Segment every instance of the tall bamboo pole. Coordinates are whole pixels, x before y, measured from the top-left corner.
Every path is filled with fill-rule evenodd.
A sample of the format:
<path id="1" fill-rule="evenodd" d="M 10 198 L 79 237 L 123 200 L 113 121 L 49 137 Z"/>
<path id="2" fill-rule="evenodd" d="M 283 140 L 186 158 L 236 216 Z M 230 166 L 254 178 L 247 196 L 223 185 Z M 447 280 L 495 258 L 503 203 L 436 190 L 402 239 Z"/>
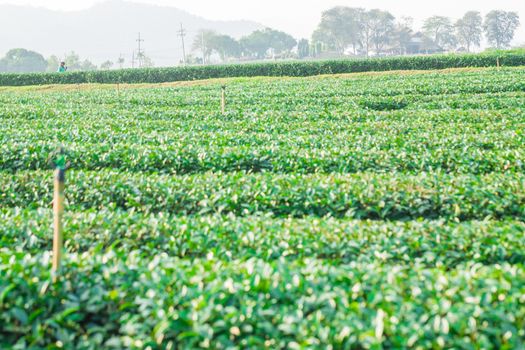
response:
<path id="1" fill-rule="evenodd" d="M 52 266 L 52 271 L 55 273 L 59 271 L 61 265 L 63 244 L 63 222 L 62 224 L 64 209 L 64 204 L 65 174 L 65 170 L 61 168 L 57 168 L 55 171 L 54 188 L 54 199 L 53 204 L 54 224 L 53 255 Z"/>

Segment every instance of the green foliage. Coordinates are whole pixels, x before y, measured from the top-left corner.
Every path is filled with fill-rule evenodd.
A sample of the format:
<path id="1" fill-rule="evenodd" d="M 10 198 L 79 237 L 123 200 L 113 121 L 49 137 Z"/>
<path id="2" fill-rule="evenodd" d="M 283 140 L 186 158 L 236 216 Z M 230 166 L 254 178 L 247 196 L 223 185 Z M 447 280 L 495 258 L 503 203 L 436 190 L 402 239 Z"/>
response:
<path id="1" fill-rule="evenodd" d="M 207 87 L 200 86 L 172 89 L 122 89 L 118 96 L 112 85 L 111 90 L 54 92 L 28 94 L 2 93 L 0 112 L 9 122 L 2 125 L 0 152 L 0 170 L 7 172 L 48 169 L 49 154 L 60 144 L 68 145 L 68 157 L 74 169 L 83 170 L 113 169 L 122 171 L 173 174 L 194 174 L 210 171 L 234 171 L 312 174 L 318 173 L 401 172 L 415 174 L 422 171 L 433 172 L 436 168 L 446 172 L 481 175 L 505 169 L 518 172 L 525 170 L 523 144 L 525 135 L 513 131 L 522 128 L 521 106 L 525 103 L 523 69 L 504 68 L 497 70 L 435 74 L 359 76 L 344 79 L 328 77 L 304 80 L 258 80 L 255 86 L 244 81 L 228 81 L 228 112 L 226 116 L 220 115 L 220 84 Z M 467 136 L 455 131 L 466 128 L 470 131 Z"/>
<path id="2" fill-rule="evenodd" d="M 94 83 L 156 83 L 178 81 L 187 81 L 214 78 L 237 77 L 276 76 L 292 76 L 297 77 L 312 76 L 322 74 L 401 70 L 426 70 L 467 67 L 491 67 L 496 66 L 496 60 L 499 56 L 502 66 L 518 66 L 525 65 L 525 56 L 520 53 L 510 53 L 501 55 L 487 54 L 472 55 L 443 55 L 365 59 L 323 61 L 238 64 L 211 66 L 197 66 L 170 68 L 129 69 L 114 71 L 96 71 L 70 72 L 66 74 L 51 74 L 47 73 L 33 74 L 0 74 L 0 86 L 14 86 L 56 84 Z"/>
<path id="3" fill-rule="evenodd" d="M 449 223 L 443 220 L 434 221 L 384 222 L 378 221 L 344 220 L 329 218 L 323 220 L 313 217 L 307 217 L 302 219 L 259 216 L 240 217 L 215 215 L 209 216 L 179 216 L 162 213 L 149 215 L 136 212 L 105 210 L 95 212 L 65 212 L 66 241 L 66 249 L 71 253 L 139 250 L 151 256 L 163 253 L 182 258 L 195 257 L 204 257 L 209 254 L 227 261 L 240 257 L 250 256 L 269 261 L 285 258 L 290 261 L 300 258 L 315 258 L 341 264 L 357 261 L 361 263 L 372 263 L 378 259 L 383 262 L 410 265 L 415 262 L 428 267 L 439 265 L 451 267 L 472 261 L 484 264 L 505 263 L 525 263 L 525 237 L 521 234 L 525 228 L 525 224 L 520 221 L 474 221 L 459 223 Z M 51 242 L 48 238 L 49 228 L 52 224 L 52 216 L 49 209 L 32 210 L 5 209 L 0 215 L 1 244 L 5 248 L 37 254 L 43 250 L 51 250 Z"/>
<path id="4" fill-rule="evenodd" d="M 515 32 L 519 26 L 520 22 L 518 13 L 498 10 L 493 10 L 486 15 L 484 25 L 484 29 L 489 43 L 498 49 L 508 48 L 514 36 Z"/>
<path id="5" fill-rule="evenodd" d="M 351 8 L 343 6 L 338 6 L 323 12 L 321 21 L 318 27 L 312 37 L 312 41 L 322 43 L 342 54 L 350 45 L 356 54 L 357 47 L 361 45 L 363 37 L 362 32 L 365 26 L 365 10 L 360 8 Z"/>
<path id="6" fill-rule="evenodd" d="M 227 61 L 228 58 L 239 58 L 241 55 L 241 47 L 239 42 L 232 37 L 227 35 L 219 34 L 213 31 L 207 30 L 203 30 L 194 37 L 193 50 L 201 55 L 202 55 L 204 49 L 205 61 L 208 61 L 210 56 L 214 53 L 218 54 L 221 57 L 222 61 Z"/>
<path id="7" fill-rule="evenodd" d="M 246 53 L 260 59 L 265 58 L 269 52 L 271 50 L 274 55 L 279 55 L 284 53 L 288 53 L 297 45 L 297 41 L 290 35 L 284 32 L 268 28 L 265 29 L 256 31 L 247 36 L 241 38 L 240 43 L 241 46 Z"/>
<path id="8" fill-rule="evenodd" d="M 111 85 L 2 88 L 0 99 L 0 347 L 4 349 L 321 349 L 520 349 L 525 344 L 525 179 L 524 68 L 505 67 L 523 59 L 523 52 L 498 52 L 477 56 L 441 56 L 404 59 L 401 64 L 442 66 L 445 58 L 461 64 L 495 65 L 495 57 L 501 57 L 504 67 L 432 72 L 373 73 L 305 78 L 239 78 L 201 83 L 164 85 L 155 87 Z M 65 259 L 56 284 L 51 273 L 53 176 L 50 161 L 69 168 L 65 191 L 64 235 Z M 390 64 L 376 68 L 397 69 L 397 60 L 355 61 L 352 69 L 364 69 L 381 62 Z M 294 70 L 292 75 L 310 75 L 307 66 L 295 64 L 262 67 Z M 226 113 L 220 113 L 221 86 L 227 85 Z M 331 61 L 329 68 L 335 72 L 345 71 L 347 61 Z"/>
<path id="9" fill-rule="evenodd" d="M 68 67 L 68 71 L 73 72 L 77 71 L 88 72 L 95 71 L 97 70 L 97 66 L 87 59 L 82 60 L 78 54 L 74 52 L 71 52 L 60 60 L 65 62 L 67 67 Z M 53 72 L 59 67 L 55 66 Z"/>
<path id="10" fill-rule="evenodd" d="M 466 220 L 490 218 L 515 218 L 525 219 L 525 178 L 521 175 L 452 176 L 437 174 L 422 174 L 417 176 L 373 174 L 359 174 L 350 176 L 320 175 L 279 175 L 269 174 L 251 175 L 243 173 L 221 174 L 209 174 L 179 177 L 132 174 L 124 175 L 110 171 L 88 172 L 73 172 L 68 173 L 68 198 L 70 207 L 83 210 L 106 208 L 115 208 L 145 212 L 166 212 L 185 215 L 200 215 L 216 213 L 243 215 L 250 215 L 264 212 L 277 217 L 287 216 L 302 217 L 309 215 L 323 217 L 327 216 L 363 219 L 408 220 L 422 218 L 439 218 Z M 5 207 L 44 207 L 52 198 L 52 190 L 45 173 L 33 172 L 0 176 L 0 184 L 6 193 L 16 193 L 16 196 L 5 196 L 0 198 L 0 204 Z"/>
<path id="11" fill-rule="evenodd" d="M 394 31 L 395 23 L 394 24 L 395 17 L 387 11 L 376 9 L 368 10 L 364 15 L 363 29 L 362 39 L 364 43 L 365 54 L 368 57 L 371 48 L 374 47 L 376 54 L 382 54 L 385 46 L 391 42 L 391 38 Z"/>
<path id="12" fill-rule="evenodd" d="M 451 19 L 447 17 L 441 16 L 433 16 L 425 20 L 424 24 L 423 29 L 426 35 L 432 39 L 434 44 L 441 50 L 446 50 L 455 47 L 457 39 L 454 34 L 454 26 Z"/>
<path id="13" fill-rule="evenodd" d="M 335 347 L 416 348 L 442 348 L 469 347 L 512 349 L 522 345 L 525 314 L 522 301 L 525 273 L 524 266 L 464 264 L 451 272 L 443 267 L 425 268 L 418 264 L 407 266 L 357 263 L 337 266 L 314 259 L 268 262 L 257 259 L 236 259 L 228 263 L 214 257 L 182 259 L 162 255 L 146 258 L 137 250 L 102 254 L 72 254 L 65 265 L 59 282 L 52 285 L 48 260 L 25 253 L 2 255 L 0 262 L 0 320 L 3 327 L 2 343 L 15 344 L 19 348 L 58 344 L 62 347 L 78 349 L 143 348 L 207 348 L 211 344 L 218 348 L 322 348 L 325 343 Z"/>
<path id="14" fill-rule="evenodd" d="M 0 59 L 0 72 L 28 73 L 33 72 L 45 72 L 47 65 L 47 63 L 44 57 L 40 54 L 36 52 L 23 49 L 13 49 L 6 53 L 5 57 Z"/>
<path id="15" fill-rule="evenodd" d="M 455 25 L 456 29 L 456 35 L 458 40 L 460 44 L 464 45 L 467 52 L 470 52 L 471 48 L 475 46 L 478 47 L 481 45 L 482 34 L 483 28 L 482 29 L 483 20 L 480 13 L 476 11 L 468 11 L 462 18 L 457 21 Z"/>
<path id="16" fill-rule="evenodd" d="M 106 70 L 112 69 L 110 68 L 113 67 L 114 63 L 112 61 L 106 60 L 108 61 L 103 62 L 100 67 L 101 69 Z"/>
<path id="17" fill-rule="evenodd" d="M 298 58 L 302 59 L 310 57 L 310 44 L 308 40 L 306 39 L 301 39 L 298 43 Z"/>

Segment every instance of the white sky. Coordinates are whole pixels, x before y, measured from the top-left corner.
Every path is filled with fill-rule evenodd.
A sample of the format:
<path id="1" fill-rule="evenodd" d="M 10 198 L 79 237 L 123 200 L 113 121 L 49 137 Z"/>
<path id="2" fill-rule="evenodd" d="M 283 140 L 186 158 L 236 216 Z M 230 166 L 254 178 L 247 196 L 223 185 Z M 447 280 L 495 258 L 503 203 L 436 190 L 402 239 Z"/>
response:
<path id="1" fill-rule="evenodd" d="M 372 8 L 379 8 L 388 10 L 398 17 L 409 16 L 416 19 L 417 26 L 423 18 L 433 15 L 444 15 L 457 18 L 469 10 L 478 10 L 484 14 L 493 9 L 498 9 L 518 11 L 520 15 L 522 24 L 516 36 L 516 42 L 525 43 L 525 0 L 500 0 L 496 1 L 480 0 L 440 0 L 436 1 L 420 0 L 132 0 L 137 2 L 173 6 L 203 17 L 216 20 L 243 19 L 253 20 L 265 25 L 286 31 L 297 37 L 309 37 L 320 20 L 321 12 L 333 6 L 338 5 Z M 22 5 L 26 4 L 60 10 L 76 10 L 86 8 L 96 3 L 105 0 L 0 0 L 0 3 L 8 3 Z"/>

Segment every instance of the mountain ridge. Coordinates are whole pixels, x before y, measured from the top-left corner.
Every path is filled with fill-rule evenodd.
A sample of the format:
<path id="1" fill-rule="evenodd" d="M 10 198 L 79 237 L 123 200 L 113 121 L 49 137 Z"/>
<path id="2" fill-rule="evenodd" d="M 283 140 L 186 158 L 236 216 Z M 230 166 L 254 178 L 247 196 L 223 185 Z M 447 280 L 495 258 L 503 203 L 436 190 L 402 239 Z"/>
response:
<path id="1" fill-rule="evenodd" d="M 182 58 L 182 42 L 177 33 L 182 23 L 187 33 L 185 44 L 187 53 L 191 52 L 193 41 L 199 29 L 210 29 L 238 38 L 255 30 L 265 28 L 262 24 L 247 20 L 226 21 L 210 20 L 174 7 L 137 3 L 120 0 L 110 0 L 83 10 L 67 11 L 59 11 L 38 7 L 15 5 L 10 4 L 0 5 L 0 56 L 12 48 L 24 48 L 36 51 L 46 56 L 55 55 L 61 57 L 72 51 L 97 63 L 107 60 L 116 61 L 121 54 L 125 58 L 125 66 L 130 66 L 132 56 L 137 50 L 137 39 L 139 31 L 143 40 L 142 45 L 146 54 L 153 59 L 157 66 L 167 66 L 176 65 Z"/>

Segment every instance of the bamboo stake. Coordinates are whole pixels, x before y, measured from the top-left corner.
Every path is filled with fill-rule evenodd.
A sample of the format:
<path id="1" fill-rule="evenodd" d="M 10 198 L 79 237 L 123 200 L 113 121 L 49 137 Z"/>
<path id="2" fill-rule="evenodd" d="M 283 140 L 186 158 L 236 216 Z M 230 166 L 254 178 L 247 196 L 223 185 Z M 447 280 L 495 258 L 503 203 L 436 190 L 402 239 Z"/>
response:
<path id="1" fill-rule="evenodd" d="M 222 93 L 221 104 L 221 108 L 222 114 L 225 114 L 226 104 L 226 86 L 222 86 Z"/>
<path id="2" fill-rule="evenodd" d="M 53 203 L 54 221 L 54 230 L 53 251 L 52 272 L 56 274 L 59 270 L 61 265 L 63 244 L 63 223 L 62 223 L 64 208 L 64 199 L 65 177 L 65 170 L 60 168 L 55 169 L 54 190 L 54 199 Z"/>
<path id="3" fill-rule="evenodd" d="M 498 70 L 500 67 L 500 60 L 498 56 L 497 59 L 497 63 L 496 61 L 497 65 Z"/>

